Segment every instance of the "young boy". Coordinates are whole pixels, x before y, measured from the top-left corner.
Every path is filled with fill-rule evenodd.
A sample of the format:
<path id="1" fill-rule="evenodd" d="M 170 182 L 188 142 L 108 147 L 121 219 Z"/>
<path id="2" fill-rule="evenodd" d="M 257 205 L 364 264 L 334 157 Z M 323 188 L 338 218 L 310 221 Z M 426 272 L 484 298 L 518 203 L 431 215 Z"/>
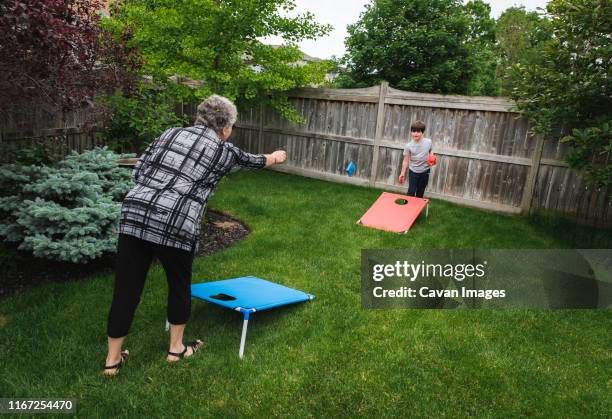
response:
<path id="1" fill-rule="evenodd" d="M 436 164 L 431 162 L 429 157 L 432 149 L 432 142 L 430 138 L 423 138 L 426 126 L 422 121 L 416 120 L 411 125 L 411 141 L 405 146 L 403 154 L 404 156 L 398 183 L 403 184 L 405 180 L 406 169 L 409 169 L 408 181 L 409 185 L 408 192 L 409 196 L 423 197 L 428 182 L 431 164 Z"/>

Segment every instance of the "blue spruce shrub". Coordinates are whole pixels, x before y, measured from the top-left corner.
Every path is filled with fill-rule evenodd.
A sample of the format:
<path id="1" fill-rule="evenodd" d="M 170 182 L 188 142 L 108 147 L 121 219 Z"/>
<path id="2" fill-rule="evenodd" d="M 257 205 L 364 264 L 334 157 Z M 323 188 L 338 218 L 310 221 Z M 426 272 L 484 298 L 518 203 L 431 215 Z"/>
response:
<path id="1" fill-rule="evenodd" d="M 19 249 L 32 252 L 36 257 L 78 263 L 84 263 L 116 250 L 116 230 L 122 199 L 132 186 L 131 172 L 117 166 L 117 159 L 124 157 L 102 147 L 80 154 L 74 152 L 54 167 L 7 165 L 0 166 L 0 239 L 17 244 Z"/>
<path id="2" fill-rule="evenodd" d="M 16 222 L 17 214 L 21 211 L 22 207 L 21 191 L 27 185 L 35 179 L 39 177 L 42 168 L 34 166 L 24 166 L 13 164 L 0 165 L 0 237 L 7 241 L 15 243 L 20 243 L 24 238 L 23 230 Z"/>

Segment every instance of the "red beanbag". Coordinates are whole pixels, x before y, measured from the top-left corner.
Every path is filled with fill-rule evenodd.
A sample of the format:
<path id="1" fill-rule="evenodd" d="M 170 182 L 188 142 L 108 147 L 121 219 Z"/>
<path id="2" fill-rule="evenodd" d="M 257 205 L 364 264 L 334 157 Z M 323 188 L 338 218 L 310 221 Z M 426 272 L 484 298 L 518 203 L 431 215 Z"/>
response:
<path id="1" fill-rule="evenodd" d="M 428 165 L 431 166 L 435 165 L 437 162 L 437 156 L 435 154 L 431 153 L 430 152 L 428 159 Z"/>

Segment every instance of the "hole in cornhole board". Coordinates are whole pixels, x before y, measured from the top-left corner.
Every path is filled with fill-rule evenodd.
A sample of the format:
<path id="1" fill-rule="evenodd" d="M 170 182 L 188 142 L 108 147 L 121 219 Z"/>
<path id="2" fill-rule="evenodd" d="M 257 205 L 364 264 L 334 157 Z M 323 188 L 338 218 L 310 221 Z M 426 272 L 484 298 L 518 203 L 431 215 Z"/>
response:
<path id="1" fill-rule="evenodd" d="M 400 233 L 408 231 L 428 204 L 428 199 L 414 197 L 386 192 L 383 192 L 357 223 L 369 227 L 385 231 Z"/>
<path id="2" fill-rule="evenodd" d="M 236 298 L 232 296 L 223 293 L 219 293 L 221 294 L 211 295 L 210 298 L 222 301 L 231 301 L 236 300 Z"/>

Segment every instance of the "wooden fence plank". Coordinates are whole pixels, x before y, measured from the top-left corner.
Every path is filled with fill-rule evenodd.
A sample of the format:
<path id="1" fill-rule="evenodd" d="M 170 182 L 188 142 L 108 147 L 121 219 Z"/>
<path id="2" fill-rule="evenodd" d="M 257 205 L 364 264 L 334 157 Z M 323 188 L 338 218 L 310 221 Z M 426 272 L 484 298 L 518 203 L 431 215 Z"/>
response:
<path id="1" fill-rule="evenodd" d="M 537 142 L 535 152 L 532 159 L 532 164 L 525 184 L 523 190 L 523 195 L 522 200 L 521 207 L 522 213 L 529 214 L 531 207 L 533 196 L 533 192 L 535 185 L 538 172 L 541 163 L 541 159 L 544 143 L 544 138 L 538 135 Z"/>
<path id="2" fill-rule="evenodd" d="M 388 82 L 382 82 L 379 88 L 379 98 L 377 108 L 377 115 L 376 126 L 373 150 L 372 167 L 370 177 L 370 185 L 372 186 L 376 182 L 379 159 L 380 144 L 382 140 L 383 136 L 385 117 L 385 97 L 387 93 L 388 86 Z"/>

